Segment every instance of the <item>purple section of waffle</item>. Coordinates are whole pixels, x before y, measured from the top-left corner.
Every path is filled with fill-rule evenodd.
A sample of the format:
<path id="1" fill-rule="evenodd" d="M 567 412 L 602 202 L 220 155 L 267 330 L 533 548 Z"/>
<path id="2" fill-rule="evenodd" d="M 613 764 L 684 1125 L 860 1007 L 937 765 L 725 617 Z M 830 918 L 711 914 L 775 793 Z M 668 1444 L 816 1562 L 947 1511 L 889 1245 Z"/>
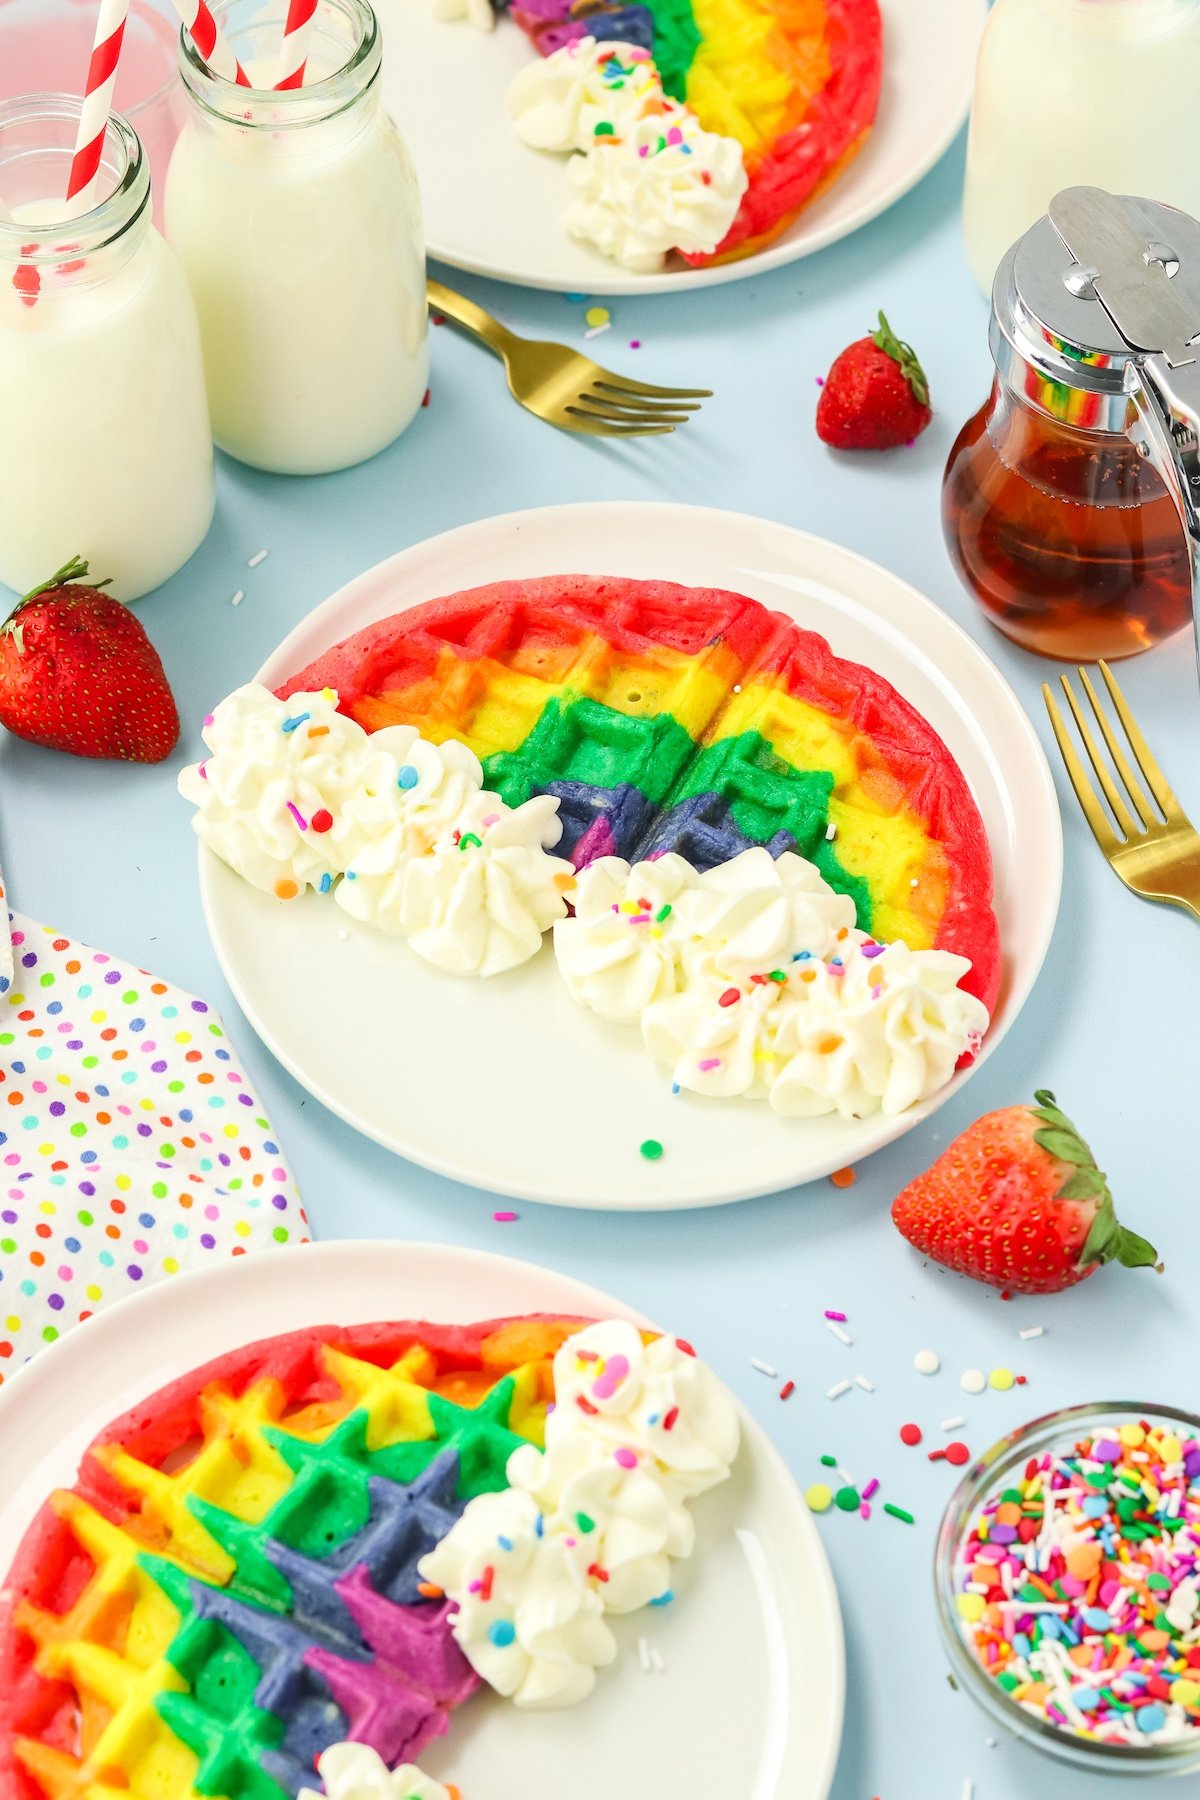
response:
<path id="1" fill-rule="evenodd" d="M 573 16 L 573 0 L 515 0 L 510 9 L 513 17 L 533 40 L 541 54 L 549 55 L 567 43 L 589 36 L 600 40 L 632 43 L 652 51 L 654 46 L 654 20 L 650 9 L 640 4 L 616 5 L 602 0 L 581 16 Z"/>
<path id="2" fill-rule="evenodd" d="M 365 1744 L 376 1750 L 389 1767 L 415 1760 L 430 1742 L 447 1731 L 449 1712 L 436 1706 L 429 1697 L 398 1685 L 394 1676 L 381 1664 L 364 1664 L 343 1659 L 315 1647 L 307 1653 L 306 1664 L 325 1683 L 347 1719 L 346 1740 Z"/>
<path id="3" fill-rule="evenodd" d="M 578 841 L 571 855 L 571 859 L 577 869 L 606 856 L 615 856 L 618 852 L 617 845 L 609 819 L 599 815 Z"/>
<path id="4" fill-rule="evenodd" d="M 606 789 L 570 779 L 547 782 L 543 791 L 559 799 L 563 834 L 556 853 L 570 858 L 577 868 L 603 855 L 630 856 L 652 816 L 652 809 L 640 791 L 628 783 Z"/>
<path id="5" fill-rule="evenodd" d="M 729 860 L 754 845 L 739 829 L 733 820 L 729 801 L 714 792 L 691 797 L 675 806 L 658 820 L 652 833 L 637 846 L 635 855 L 642 860 L 675 851 L 701 872 Z M 767 842 L 766 847 L 774 858 L 796 847 L 794 837 L 788 831 L 779 831 Z"/>

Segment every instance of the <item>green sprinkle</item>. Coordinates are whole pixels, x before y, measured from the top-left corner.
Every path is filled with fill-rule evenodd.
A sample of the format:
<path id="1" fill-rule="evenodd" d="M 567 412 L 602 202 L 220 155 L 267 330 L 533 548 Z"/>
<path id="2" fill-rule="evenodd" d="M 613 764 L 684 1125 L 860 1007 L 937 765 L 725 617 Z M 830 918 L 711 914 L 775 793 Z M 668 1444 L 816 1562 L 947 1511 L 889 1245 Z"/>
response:
<path id="1" fill-rule="evenodd" d="M 788 979 L 787 975 L 784 971 L 776 969 L 770 972 L 768 978 L 772 981 L 782 983 Z"/>
<path id="2" fill-rule="evenodd" d="M 657 923 L 663 923 L 668 918 L 672 911 L 672 905 L 668 903 L 663 905 L 655 916 Z"/>
<path id="3" fill-rule="evenodd" d="M 835 1494 L 835 1505 L 844 1512 L 852 1512 L 857 1511 L 861 1504 L 861 1497 L 857 1489 L 852 1486 L 844 1486 Z"/>
<path id="4" fill-rule="evenodd" d="M 458 846 L 461 852 L 469 846 L 478 847 L 482 847 L 482 841 L 480 837 L 473 833 L 468 833 L 460 838 Z"/>
<path id="5" fill-rule="evenodd" d="M 823 1467 L 837 1467 L 837 1461 L 836 1457 L 826 1454 L 821 1456 L 820 1461 Z"/>
<path id="6" fill-rule="evenodd" d="M 639 1147 L 641 1156 L 648 1161 L 657 1161 L 664 1155 L 663 1146 L 660 1141 L 653 1139 L 648 1139 L 643 1141 Z"/>
<path id="7" fill-rule="evenodd" d="M 578 1512 L 575 1516 L 575 1521 L 578 1528 L 584 1535 L 590 1534 L 595 1528 L 595 1521 L 584 1513 Z"/>
<path id="8" fill-rule="evenodd" d="M 885 1513 L 907 1524 L 915 1524 L 915 1518 L 911 1513 L 886 1501 L 883 1508 Z"/>
<path id="9" fill-rule="evenodd" d="M 613 123 L 608 122 L 599 122 L 594 129 L 594 136 L 615 136 Z"/>

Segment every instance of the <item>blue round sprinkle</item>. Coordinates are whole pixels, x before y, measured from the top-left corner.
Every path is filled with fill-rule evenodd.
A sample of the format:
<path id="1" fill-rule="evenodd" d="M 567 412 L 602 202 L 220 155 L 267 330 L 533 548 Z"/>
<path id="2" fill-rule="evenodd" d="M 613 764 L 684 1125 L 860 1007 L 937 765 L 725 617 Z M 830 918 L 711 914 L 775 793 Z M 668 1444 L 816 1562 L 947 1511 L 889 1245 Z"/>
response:
<path id="1" fill-rule="evenodd" d="M 1112 1620 L 1109 1613 L 1106 1609 L 1098 1607 L 1085 1607 L 1082 1612 L 1083 1621 L 1092 1629 L 1097 1631 L 1106 1632 L 1111 1629 Z"/>
<path id="2" fill-rule="evenodd" d="M 398 770 L 397 784 L 401 789 L 408 790 L 416 786 L 419 780 L 419 771 L 412 765 L 404 765 Z"/>
<path id="3" fill-rule="evenodd" d="M 1149 1733 L 1162 1729 L 1166 1722 L 1166 1715 L 1163 1709 L 1159 1706 L 1152 1704 L 1140 1709 L 1136 1716 L 1139 1730 L 1144 1733 Z"/>
<path id="4" fill-rule="evenodd" d="M 1077 1689 L 1072 1696 L 1076 1705 L 1082 1712 L 1093 1712 L 1100 1706 L 1102 1697 L 1098 1691 L 1087 1689 Z"/>
<path id="5" fill-rule="evenodd" d="M 506 1648 L 512 1645 L 516 1638 L 515 1626 L 507 1620 L 495 1620 L 488 1629 L 488 1636 L 491 1643 L 498 1648 Z"/>

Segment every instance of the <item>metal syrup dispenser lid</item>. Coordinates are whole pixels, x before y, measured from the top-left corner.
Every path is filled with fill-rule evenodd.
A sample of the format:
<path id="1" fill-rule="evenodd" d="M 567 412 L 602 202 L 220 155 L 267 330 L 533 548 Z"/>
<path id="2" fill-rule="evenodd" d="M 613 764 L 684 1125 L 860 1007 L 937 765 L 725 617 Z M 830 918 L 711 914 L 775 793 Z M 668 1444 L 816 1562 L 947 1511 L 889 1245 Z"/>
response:
<path id="1" fill-rule="evenodd" d="M 1128 197 L 1117 199 L 1095 188 L 1074 188 L 1057 195 L 1049 211 L 1004 257 L 994 283 L 990 340 L 995 365 L 1012 388 L 1049 415 L 1088 429 L 1127 433 L 1138 364 L 1173 340 L 1178 351 L 1200 330 L 1200 223 L 1184 212 L 1155 201 Z"/>

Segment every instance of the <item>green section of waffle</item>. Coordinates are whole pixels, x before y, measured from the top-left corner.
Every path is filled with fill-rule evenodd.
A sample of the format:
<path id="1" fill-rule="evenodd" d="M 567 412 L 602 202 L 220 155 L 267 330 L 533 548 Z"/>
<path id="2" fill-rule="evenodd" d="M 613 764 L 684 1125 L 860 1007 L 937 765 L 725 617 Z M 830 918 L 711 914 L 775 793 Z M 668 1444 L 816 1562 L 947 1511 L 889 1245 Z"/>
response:
<path id="1" fill-rule="evenodd" d="M 654 57 L 665 91 L 681 103 L 686 100 L 688 73 L 702 37 L 694 17 L 691 0 L 644 0 L 654 19 Z"/>
<path id="2" fill-rule="evenodd" d="M 628 784 L 664 811 L 700 794 L 716 793 L 726 800 L 738 831 L 753 843 L 766 843 L 782 830 L 793 836 L 797 853 L 813 862 L 829 885 L 854 901 L 859 929 L 871 931 L 872 905 L 868 881 L 845 871 L 827 834 L 833 775 L 826 770 L 801 770 L 777 755 L 768 740 L 753 730 L 697 748 L 688 731 L 669 713 L 642 716 L 623 713 L 598 701 L 568 694 L 550 699 L 520 749 L 492 754 L 483 764 L 486 785 L 515 807 L 556 781 L 572 781 L 607 790 Z"/>
<path id="3" fill-rule="evenodd" d="M 273 1540 L 316 1560 L 329 1557 L 361 1531 L 370 1521 L 369 1482 L 377 1477 L 408 1486 L 450 1448 L 458 1454 L 457 1493 L 462 1500 L 507 1487 L 505 1471 L 511 1453 L 527 1441 L 508 1427 L 516 1381 L 509 1375 L 496 1384 L 477 1408 L 464 1408 L 433 1393 L 426 1395 L 432 1430 L 430 1437 L 369 1449 L 369 1416 L 363 1409 L 349 1414 L 326 1439 L 317 1443 L 271 1427 L 266 1434 L 296 1476 L 292 1485 L 260 1523 L 250 1523 L 190 1494 L 187 1507 L 237 1565 L 224 1591 L 251 1608 L 286 1618 L 294 1602 L 291 1586 L 266 1553 Z M 179 1628 L 165 1656 L 186 1684 L 186 1691 L 159 1693 L 154 1704 L 165 1725 L 199 1758 L 195 1790 L 215 1800 L 289 1800 L 286 1792 L 261 1766 L 261 1752 L 280 1746 L 287 1723 L 257 1706 L 254 1698 L 265 1671 L 239 1638 L 220 1620 L 202 1617 L 195 1606 L 195 1578 L 165 1558 L 146 1553 L 139 1566 L 163 1590 L 180 1615 Z"/>

